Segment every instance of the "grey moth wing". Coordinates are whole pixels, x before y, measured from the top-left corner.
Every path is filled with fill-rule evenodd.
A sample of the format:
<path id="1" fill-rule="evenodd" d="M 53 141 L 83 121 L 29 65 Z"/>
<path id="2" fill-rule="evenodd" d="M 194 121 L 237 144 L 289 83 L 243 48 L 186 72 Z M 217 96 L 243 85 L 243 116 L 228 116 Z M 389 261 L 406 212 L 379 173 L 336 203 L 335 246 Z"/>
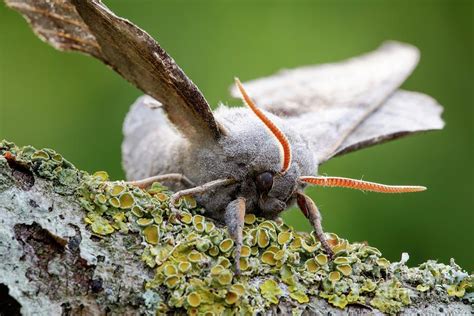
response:
<path id="1" fill-rule="evenodd" d="M 397 90 L 414 69 L 419 59 L 419 51 L 411 45 L 391 41 L 384 44 L 374 51 L 341 62 L 302 67 L 290 70 L 285 70 L 271 76 L 247 82 L 244 85 L 249 94 L 259 106 L 273 113 L 284 117 L 305 134 L 311 143 L 318 162 L 322 163 L 331 157 L 356 150 L 382 142 L 417 132 L 442 128 L 444 124 L 440 117 L 442 109 L 432 98 L 419 93 Z M 239 96 L 234 87 L 230 92 L 235 96 Z"/>
<path id="2" fill-rule="evenodd" d="M 336 156 L 351 152 L 356 150 L 402 137 L 408 135 L 426 131 L 443 129 L 444 123 L 441 117 L 443 110 L 442 106 L 438 104 L 436 100 L 426 94 L 415 92 L 402 90 L 398 90 L 387 99 L 380 108 L 375 111 L 369 116 L 346 138 L 333 155 Z"/>
<path id="3" fill-rule="evenodd" d="M 168 118 L 184 136 L 190 139 L 209 140 L 219 139 L 220 129 L 206 100 L 199 90 L 174 61 L 159 45 L 150 35 L 129 21 L 117 16 L 98 0 L 5 0 L 7 5 L 21 13 L 29 23 L 36 34 L 42 39 L 57 49 L 65 51 L 78 51 L 94 57 L 108 65 L 123 77 L 144 92 L 160 102 Z"/>

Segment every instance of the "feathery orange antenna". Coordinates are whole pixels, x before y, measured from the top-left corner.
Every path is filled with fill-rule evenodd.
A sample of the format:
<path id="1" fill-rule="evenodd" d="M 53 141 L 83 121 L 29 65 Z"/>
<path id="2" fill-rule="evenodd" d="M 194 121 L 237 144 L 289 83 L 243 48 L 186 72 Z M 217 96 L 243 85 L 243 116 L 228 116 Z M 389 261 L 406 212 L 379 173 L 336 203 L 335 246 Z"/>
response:
<path id="1" fill-rule="evenodd" d="M 234 79 L 239 90 L 242 95 L 244 101 L 256 115 L 267 127 L 276 138 L 281 146 L 283 154 L 282 168 L 280 172 L 285 173 L 289 168 L 291 163 L 292 157 L 291 150 L 291 146 L 287 138 L 279 128 L 258 108 L 253 102 L 246 92 L 243 86 L 238 78 Z"/>
<path id="2" fill-rule="evenodd" d="M 375 192 L 384 193 L 400 193 L 417 192 L 426 190 L 426 187 L 420 186 L 387 185 L 370 182 L 366 181 L 347 178 L 339 177 L 326 177 L 322 176 L 318 177 L 307 176 L 303 176 L 298 179 L 304 182 L 320 186 L 329 187 L 341 187 Z"/>

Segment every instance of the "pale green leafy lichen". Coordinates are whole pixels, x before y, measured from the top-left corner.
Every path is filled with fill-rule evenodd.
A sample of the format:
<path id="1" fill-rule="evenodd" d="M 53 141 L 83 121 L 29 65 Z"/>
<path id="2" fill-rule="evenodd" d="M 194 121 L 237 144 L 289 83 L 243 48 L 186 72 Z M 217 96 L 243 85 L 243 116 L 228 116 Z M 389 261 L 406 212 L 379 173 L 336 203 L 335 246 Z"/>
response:
<path id="1" fill-rule="evenodd" d="M 260 285 L 260 291 L 263 297 L 268 300 L 268 302 L 275 304 L 279 303 L 279 298 L 283 293 L 278 284 L 278 283 L 271 279 L 269 279 L 265 281 Z"/>

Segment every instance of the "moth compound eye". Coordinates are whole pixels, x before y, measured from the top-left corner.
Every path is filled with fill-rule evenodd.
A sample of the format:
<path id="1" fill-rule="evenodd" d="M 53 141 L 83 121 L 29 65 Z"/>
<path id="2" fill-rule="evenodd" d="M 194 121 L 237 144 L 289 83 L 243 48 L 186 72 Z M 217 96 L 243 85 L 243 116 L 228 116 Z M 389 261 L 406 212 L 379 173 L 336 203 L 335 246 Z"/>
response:
<path id="1" fill-rule="evenodd" d="M 271 189 L 273 185 L 273 174 L 269 172 L 265 172 L 260 174 L 256 177 L 256 183 L 258 191 L 265 194 L 269 192 Z"/>

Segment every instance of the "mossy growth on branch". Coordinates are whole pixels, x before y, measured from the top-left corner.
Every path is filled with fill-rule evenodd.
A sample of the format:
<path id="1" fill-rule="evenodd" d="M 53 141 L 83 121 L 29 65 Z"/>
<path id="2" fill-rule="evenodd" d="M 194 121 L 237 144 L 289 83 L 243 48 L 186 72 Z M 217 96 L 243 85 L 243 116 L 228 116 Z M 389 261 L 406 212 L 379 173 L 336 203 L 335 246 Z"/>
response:
<path id="1" fill-rule="evenodd" d="M 473 276 L 465 272 L 452 261 L 449 265 L 429 261 L 414 268 L 407 268 L 408 255 L 404 254 L 400 262 L 391 263 L 375 248 L 362 243 L 352 243 L 334 234 L 327 234 L 335 255 L 332 261 L 326 256 L 314 233 L 298 232 L 281 221 L 273 221 L 247 214 L 245 218 L 244 241 L 240 263 L 242 273 L 236 276 L 234 268 L 234 244 L 223 225 L 205 217 L 205 210 L 199 207 L 191 196 L 178 201 L 175 206 L 181 211 L 179 216 L 171 212 L 169 206 L 170 191 L 158 183 L 153 184 L 148 190 L 143 190 L 120 181 L 109 181 L 107 173 L 102 171 L 90 175 L 77 169 L 60 155 L 50 149 L 38 150 L 30 146 L 20 148 L 4 140 L 0 144 L 0 163 L 15 163 L 29 169 L 38 176 L 52 180 L 57 184 L 58 193 L 76 194 L 84 210 L 84 222 L 96 237 L 105 238 L 112 234 L 140 234 L 143 240 L 141 256 L 136 258 L 154 272 L 143 288 L 143 297 L 159 299 L 157 314 L 169 311 L 185 311 L 191 315 L 250 315 L 267 310 L 272 305 L 284 301 L 294 302 L 293 314 L 297 315 L 320 298 L 343 310 L 348 304 L 359 304 L 371 306 L 387 313 L 397 313 L 403 308 L 429 295 L 436 296 L 439 301 L 462 299 L 473 302 Z"/>

